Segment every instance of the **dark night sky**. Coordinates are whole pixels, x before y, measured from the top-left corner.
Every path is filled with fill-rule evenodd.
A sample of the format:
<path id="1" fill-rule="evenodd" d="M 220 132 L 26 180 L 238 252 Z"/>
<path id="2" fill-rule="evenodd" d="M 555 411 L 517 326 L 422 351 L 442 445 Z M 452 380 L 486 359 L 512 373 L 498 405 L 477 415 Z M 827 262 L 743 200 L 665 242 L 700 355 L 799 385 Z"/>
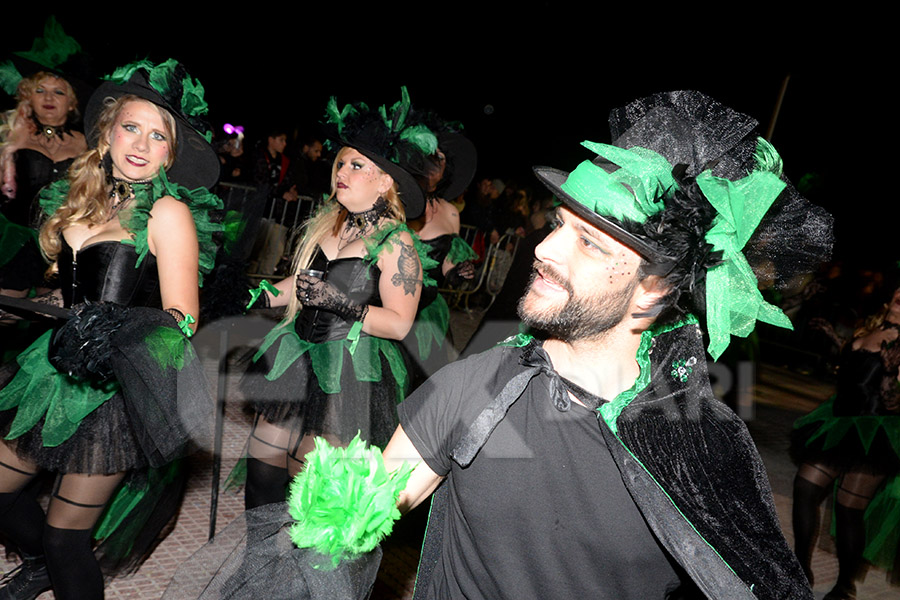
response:
<path id="1" fill-rule="evenodd" d="M 161 3 L 130 15 L 117 12 L 89 18 L 69 8 L 54 11 L 65 30 L 79 41 L 103 73 L 137 58 L 178 58 L 205 84 L 213 126 L 228 122 L 244 124 L 251 136 L 270 123 L 286 124 L 305 132 L 320 118 L 329 95 L 336 95 L 340 104 L 361 99 L 372 105 L 391 104 L 399 98 L 399 86 L 408 85 L 414 106 L 434 110 L 446 118 L 462 121 L 479 150 L 480 172 L 487 177 L 511 177 L 536 186 L 529 167 L 538 163 L 569 169 L 588 156 L 579 146 L 581 140 L 608 141 L 608 110 L 645 94 L 672 89 L 698 89 L 768 125 L 782 84 L 790 79 L 772 140 L 783 156 L 787 173 L 795 182 L 810 171 L 819 174 L 821 185 L 808 194 L 836 215 L 839 257 L 861 259 L 860 238 L 884 258 L 900 259 L 894 240 L 895 211 L 878 187 L 884 169 L 862 149 L 872 147 L 881 127 L 871 109 L 873 98 L 882 98 L 878 67 L 869 58 L 880 54 L 809 19 L 798 25 L 775 20 L 755 30 L 737 31 L 730 17 L 722 17 L 725 28 L 702 29 L 690 21 L 681 26 L 661 15 L 631 14 L 628 26 L 607 11 L 586 13 L 563 2 L 541 2 L 525 17 L 511 9 L 462 10 L 430 19 L 441 24 L 427 29 L 398 4 L 362 4 L 321 2 L 292 4 L 288 12 L 269 2 L 270 15 L 255 14 L 240 3 L 234 13 L 181 9 L 176 18 L 160 21 Z M 29 47 L 51 10 L 31 9 L 17 27 L 4 26 L 0 58 Z M 417 3 L 418 11 L 437 5 Z"/>

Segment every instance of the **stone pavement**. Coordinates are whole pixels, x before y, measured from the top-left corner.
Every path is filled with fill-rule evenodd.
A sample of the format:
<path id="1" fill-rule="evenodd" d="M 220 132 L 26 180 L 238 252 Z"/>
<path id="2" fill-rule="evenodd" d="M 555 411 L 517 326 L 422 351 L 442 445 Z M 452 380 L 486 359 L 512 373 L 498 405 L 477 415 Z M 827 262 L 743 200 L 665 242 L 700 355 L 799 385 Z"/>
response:
<path id="1" fill-rule="evenodd" d="M 831 393 L 832 384 L 776 367 L 761 365 L 757 371 L 753 394 L 755 401 L 755 418 L 747 423 L 766 465 L 775 497 L 777 511 L 788 540 L 792 544 L 790 522 L 791 490 L 794 468 L 787 455 L 788 436 L 793 420 L 808 411 Z M 155 599 L 161 596 L 174 570 L 208 539 L 211 478 L 211 461 L 209 453 L 200 453 L 189 459 L 193 472 L 182 508 L 172 531 L 136 574 L 107 582 L 107 599 Z M 391 538 L 385 544 L 385 556 L 372 597 L 376 600 L 411 599 L 419 548 L 428 507 L 420 507 L 402 519 Z M 249 430 L 250 417 L 237 402 L 228 402 L 224 435 L 222 481 L 242 453 Z M 830 536 L 822 535 L 813 559 L 813 568 L 816 575 L 816 597 L 821 598 L 830 588 L 836 576 L 837 565 Z M 900 588 L 889 588 L 882 572 L 872 569 L 859 589 L 859 599 L 883 600 L 900 598 Z M 223 491 L 220 495 L 217 514 L 217 530 L 221 530 L 244 509 L 241 495 Z M 466 339 L 476 318 L 455 312 L 452 323 L 456 340 Z M 6 572 L 14 563 L 0 559 L 0 571 Z M 227 382 L 232 390 L 236 380 L 233 375 Z M 43 600 L 54 598 L 49 592 L 39 596 Z M 215 366 L 211 360 L 210 371 L 214 376 Z"/>

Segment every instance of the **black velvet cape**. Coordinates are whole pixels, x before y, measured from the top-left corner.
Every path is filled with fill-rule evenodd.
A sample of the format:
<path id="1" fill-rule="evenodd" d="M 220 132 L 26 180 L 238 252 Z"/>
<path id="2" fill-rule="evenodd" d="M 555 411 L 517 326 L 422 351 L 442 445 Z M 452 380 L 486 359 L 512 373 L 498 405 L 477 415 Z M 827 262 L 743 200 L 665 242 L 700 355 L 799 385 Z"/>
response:
<path id="1" fill-rule="evenodd" d="M 642 371 L 633 387 L 598 408 L 598 422 L 627 489 L 655 535 L 708 599 L 813 599 L 813 595 L 802 569 L 782 534 L 765 468 L 744 423 L 726 406 L 715 398 L 710 386 L 701 331 L 694 318 L 672 326 L 656 326 L 643 333 L 637 359 Z M 551 377 L 550 388 L 557 396 L 566 392 L 548 364 L 538 366 L 527 346 L 537 342 L 520 339 L 520 361 L 495 379 L 497 401 L 516 386 L 518 397 L 533 377 Z M 462 465 L 473 459 L 512 402 L 499 410 L 496 399 L 475 421 L 452 455 Z M 416 587 L 417 592 L 426 589 L 425 581 L 440 549 L 440 517 L 444 496 L 439 489 L 435 496 Z"/>

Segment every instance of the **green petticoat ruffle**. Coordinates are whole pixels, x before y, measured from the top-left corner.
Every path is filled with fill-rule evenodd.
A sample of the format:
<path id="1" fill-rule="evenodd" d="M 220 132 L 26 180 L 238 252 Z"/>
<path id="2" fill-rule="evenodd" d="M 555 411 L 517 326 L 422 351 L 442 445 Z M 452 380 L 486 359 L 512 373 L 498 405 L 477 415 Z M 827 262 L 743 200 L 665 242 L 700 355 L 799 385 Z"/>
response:
<path id="1" fill-rule="evenodd" d="M 436 280 L 427 273 L 438 266 L 438 262 L 429 256 L 430 247 L 424 244 L 420 239 L 405 223 L 395 222 L 389 222 L 382 226 L 363 240 L 367 251 L 364 260 L 371 264 L 375 263 L 383 250 L 391 251 L 393 247 L 393 241 L 400 232 L 407 232 L 412 237 L 414 248 L 420 260 L 423 277 L 423 286 L 430 287 L 438 285 Z"/>
<path id="2" fill-rule="evenodd" d="M 441 347 L 449 329 L 449 320 L 450 314 L 448 305 L 442 295 L 438 294 L 435 300 L 420 312 L 415 324 L 415 335 L 417 339 L 419 355 L 422 360 L 428 359 L 434 345 Z"/>
<path id="3" fill-rule="evenodd" d="M 457 235 L 452 238 L 450 248 L 447 255 L 449 262 L 455 265 L 468 260 L 477 260 L 479 256 L 462 238 Z"/>
<path id="4" fill-rule="evenodd" d="M 382 381 L 382 370 L 379 355 L 383 355 L 387 361 L 397 385 L 397 402 L 403 401 L 408 385 L 408 374 L 401 353 L 395 342 L 378 337 L 363 335 L 353 340 L 353 330 L 347 338 L 318 343 L 303 340 L 297 335 L 291 322 L 277 326 L 268 333 L 259 349 L 252 359 L 258 361 L 276 341 L 280 340 L 275 359 L 266 379 L 272 381 L 277 379 L 304 354 L 308 354 L 312 368 L 318 380 L 320 388 L 327 394 L 339 394 L 341 390 L 340 378 L 343 369 L 344 351 L 350 352 L 355 375 L 358 381 L 375 383 Z"/>
<path id="5" fill-rule="evenodd" d="M 822 450 L 828 450 L 838 445 L 854 428 L 867 455 L 879 430 L 883 430 L 895 454 L 900 457 L 900 416 L 859 416 L 853 417 L 835 416 L 833 412 L 834 395 L 815 410 L 795 421 L 794 429 L 817 423 L 821 423 L 816 431 L 806 441 L 807 445 L 825 435 Z"/>
<path id="6" fill-rule="evenodd" d="M 888 571 L 894 570 L 896 557 L 900 543 L 900 474 L 890 479 L 874 498 L 865 512 L 866 538 L 866 547 L 864 553 L 865 559 L 877 566 Z"/>
<path id="7" fill-rule="evenodd" d="M 112 381 L 98 385 L 72 378 L 56 369 L 48 360 L 49 343 L 53 332 L 48 330 L 18 356 L 20 369 L 10 383 L 0 391 L 0 411 L 18 409 L 5 439 L 14 439 L 28 432 L 43 418 L 44 422 L 41 433 L 43 445 L 47 447 L 57 447 L 71 437 L 85 417 L 113 396 L 119 389 L 118 382 Z"/>
<path id="8" fill-rule="evenodd" d="M 168 181 L 165 170 L 161 168 L 158 176 L 154 178 L 149 186 L 136 186 L 135 191 L 135 198 L 130 207 L 120 213 L 119 219 L 122 225 L 132 236 L 121 242 L 134 245 L 138 255 L 137 268 L 149 251 L 147 232 L 147 225 L 153 205 L 157 199 L 169 195 L 185 203 L 191 211 L 195 225 L 199 248 L 199 282 L 202 287 L 204 273 L 209 273 L 214 266 L 217 247 L 213 235 L 224 230 L 224 226 L 211 220 L 209 212 L 222 209 L 223 203 L 217 196 L 205 188 L 189 189 L 176 183 Z M 68 179 L 61 179 L 43 188 L 38 198 L 44 214 L 50 216 L 63 205 L 68 195 L 70 185 Z"/>

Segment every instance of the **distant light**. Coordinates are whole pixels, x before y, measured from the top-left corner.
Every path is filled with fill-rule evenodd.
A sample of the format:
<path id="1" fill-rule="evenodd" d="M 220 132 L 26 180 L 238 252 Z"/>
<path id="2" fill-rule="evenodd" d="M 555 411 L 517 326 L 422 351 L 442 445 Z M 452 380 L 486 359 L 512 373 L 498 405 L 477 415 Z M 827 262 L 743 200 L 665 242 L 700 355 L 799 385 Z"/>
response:
<path id="1" fill-rule="evenodd" d="M 233 134 L 235 133 L 239 134 L 243 134 L 244 130 L 243 126 L 239 125 L 235 126 L 229 123 L 223 125 L 223 130 L 228 134 Z"/>

